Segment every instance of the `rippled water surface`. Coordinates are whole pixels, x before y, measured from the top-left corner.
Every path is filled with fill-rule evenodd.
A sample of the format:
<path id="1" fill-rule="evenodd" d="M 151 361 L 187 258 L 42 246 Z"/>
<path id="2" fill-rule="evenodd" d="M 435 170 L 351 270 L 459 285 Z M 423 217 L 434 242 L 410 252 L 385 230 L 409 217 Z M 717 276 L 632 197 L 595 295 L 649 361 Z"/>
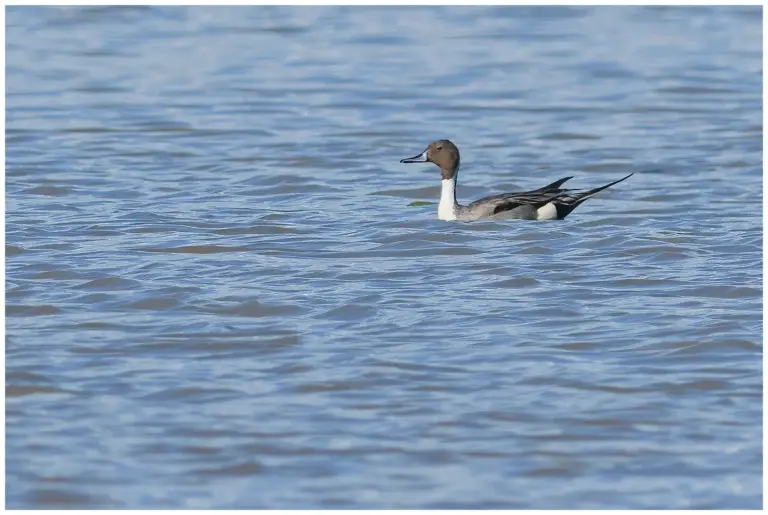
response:
<path id="1" fill-rule="evenodd" d="M 6 495 L 9 508 L 760 508 L 762 501 L 762 193 L 761 10 L 757 8 L 152 8 L 8 8 L 6 18 Z M 540 186 L 570 174 L 572 188 L 599 186 L 634 171 L 634 177 L 588 201 L 564 221 L 449 223 L 436 220 L 440 173 L 432 166 L 399 164 L 437 138 L 450 138 L 463 150 L 459 200 Z"/>

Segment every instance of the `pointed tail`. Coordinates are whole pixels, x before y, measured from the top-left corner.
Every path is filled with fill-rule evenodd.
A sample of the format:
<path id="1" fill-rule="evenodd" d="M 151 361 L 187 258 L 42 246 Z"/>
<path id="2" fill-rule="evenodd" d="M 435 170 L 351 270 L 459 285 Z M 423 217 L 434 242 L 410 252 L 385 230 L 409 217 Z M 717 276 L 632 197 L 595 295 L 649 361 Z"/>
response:
<path id="1" fill-rule="evenodd" d="M 634 172 L 620 179 L 605 185 L 570 196 L 570 198 L 563 203 L 556 203 L 556 206 L 559 218 L 564 218 L 577 207 L 582 203 L 597 193 L 623 181 L 634 175 Z"/>
<path id="2" fill-rule="evenodd" d="M 634 172 L 618 180 L 602 186 L 581 193 L 577 195 L 576 200 L 573 204 L 573 208 L 577 207 L 580 204 L 595 194 L 610 187 L 623 181 L 634 175 Z"/>

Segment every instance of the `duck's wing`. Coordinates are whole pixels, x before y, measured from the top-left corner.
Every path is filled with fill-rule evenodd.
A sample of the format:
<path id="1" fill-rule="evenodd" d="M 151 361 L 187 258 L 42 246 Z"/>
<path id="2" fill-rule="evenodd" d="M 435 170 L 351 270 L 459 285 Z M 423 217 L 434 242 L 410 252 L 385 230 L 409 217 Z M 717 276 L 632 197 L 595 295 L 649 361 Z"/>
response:
<path id="1" fill-rule="evenodd" d="M 467 206 L 467 210 L 474 216 L 482 218 L 493 216 L 503 212 L 517 210 L 521 218 L 535 218 L 535 210 L 548 203 L 559 196 L 573 190 L 559 188 L 574 176 L 568 176 L 537 189 L 529 191 L 498 194 L 478 199 Z"/>
<path id="2" fill-rule="evenodd" d="M 503 216 L 510 214 L 520 218 L 555 218 L 562 219 L 582 203 L 595 194 L 607 188 L 625 180 L 634 174 L 629 174 L 623 178 L 600 187 L 585 191 L 577 191 L 558 187 L 572 177 L 565 178 L 536 190 L 496 195 L 477 200 L 466 207 L 474 215 L 480 217 Z M 540 212 L 538 210 L 551 203 L 555 210 L 547 209 Z"/>
<path id="3" fill-rule="evenodd" d="M 509 211 L 515 211 L 520 215 L 519 218 L 536 218 L 535 213 L 537 209 L 547 204 L 555 199 L 559 196 L 564 194 L 568 190 L 553 189 L 549 190 L 536 190 L 524 192 L 509 193 L 491 196 L 476 200 L 467 206 L 468 211 L 474 216 L 480 218 L 484 218 L 494 216 Z"/>

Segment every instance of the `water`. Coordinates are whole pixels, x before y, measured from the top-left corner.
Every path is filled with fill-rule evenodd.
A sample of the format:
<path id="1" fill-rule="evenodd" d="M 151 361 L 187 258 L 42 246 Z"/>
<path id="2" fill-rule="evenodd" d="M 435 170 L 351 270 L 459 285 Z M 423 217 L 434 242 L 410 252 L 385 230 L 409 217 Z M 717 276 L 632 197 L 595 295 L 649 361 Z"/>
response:
<path id="1" fill-rule="evenodd" d="M 7 12 L 6 257 L 6 493 L 8 508 L 756 508 L 762 505 L 761 9 L 757 8 L 164 8 L 9 8 Z M 459 197 L 465 202 L 486 194 L 537 187 L 570 174 L 572 187 L 595 187 L 635 171 L 635 176 L 582 205 L 564 222 L 443 223 L 435 219 L 440 173 L 430 166 L 398 164 L 444 136 L 463 150 Z"/>

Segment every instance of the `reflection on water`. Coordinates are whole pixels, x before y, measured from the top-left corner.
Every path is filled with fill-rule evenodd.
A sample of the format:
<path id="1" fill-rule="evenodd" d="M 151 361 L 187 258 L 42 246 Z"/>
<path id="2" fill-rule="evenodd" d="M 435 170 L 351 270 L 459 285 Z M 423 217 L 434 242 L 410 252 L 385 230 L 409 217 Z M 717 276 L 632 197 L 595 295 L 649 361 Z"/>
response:
<path id="1" fill-rule="evenodd" d="M 9 8 L 7 12 L 6 257 L 6 491 L 9 508 L 754 508 L 761 507 L 761 10 L 754 8 L 381 7 L 227 8 Z M 591 187 L 637 171 L 632 178 L 587 202 L 564 222 L 448 224 L 435 220 L 439 174 L 432 167 L 397 163 L 441 136 L 452 139 L 463 149 L 459 200 L 538 186 L 572 174 L 571 187 Z"/>

